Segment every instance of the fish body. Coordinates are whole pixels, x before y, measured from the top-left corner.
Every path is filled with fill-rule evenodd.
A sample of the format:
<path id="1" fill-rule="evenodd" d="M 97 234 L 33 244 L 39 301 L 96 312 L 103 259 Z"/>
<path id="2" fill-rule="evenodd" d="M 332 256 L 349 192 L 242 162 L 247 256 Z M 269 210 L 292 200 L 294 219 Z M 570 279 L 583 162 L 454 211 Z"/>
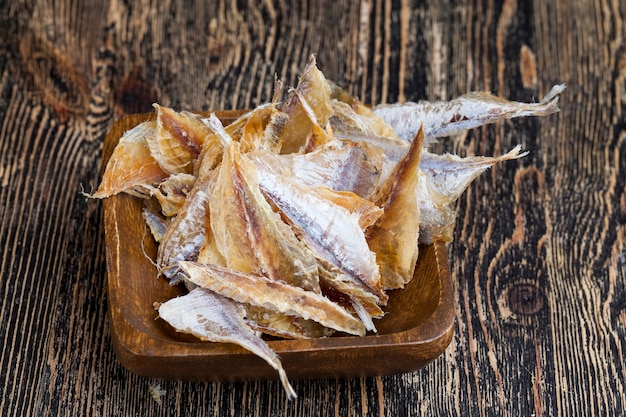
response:
<path id="1" fill-rule="evenodd" d="M 270 199 L 292 223 L 297 229 L 301 238 L 323 258 L 343 272 L 363 282 L 376 293 L 381 293 L 380 278 L 380 272 L 375 260 L 375 254 L 370 250 L 365 237 L 363 229 L 360 225 L 360 213 L 352 212 L 333 202 L 323 195 L 327 188 L 322 193 L 315 187 L 308 187 L 290 178 L 279 175 L 271 169 L 258 168 L 259 185 L 264 194 Z"/>
<path id="2" fill-rule="evenodd" d="M 420 210 L 420 243 L 430 244 L 438 240 L 451 242 L 456 213 L 452 205 L 481 173 L 500 162 L 521 158 L 528 153 L 520 151 L 522 146 L 518 145 L 505 154 L 494 157 L 476 156 L 462 157 L 450 154 L 440 155 L 424 151 L 420 163 L 420 173 L 421 179 L 415 188 L 415 192 Z"/>
<path id="3" fill-rule="evenodd" d="M 386 289 L 393 289 L 402 288 L 412 279 L 419 252 L 418 245 L 420 217 L 420 213 L 415 191 L 419 179 L 419 166 L 424 140 L 424 132 L 421 128 L 412 142 L 408 152 L 399 162 L 391 176 L 381 187 L 374 199 L 375 203 L 383 207 L 383 213 L 374 225 L 367 230 L 367 238 L 369 247 L 376 253 L 377 261 L 381 271 L 382 286 Z"/>
<path id="4" fill-rule="evenodd" d="M 149 139 L 155 136 L 156 122 L 148 121 L 139 124 L 123 134 L 114 150 L 112 155 L 107 163 L 103 177 L 97 191 L 90 197 L 97 198 L 104 198 L 124 192 L 128 194 L 143 198 L 150 195 L 151 191 L 169 175 L 162 169 L 151 153 L 147 143 Z"/>
<path id="5" fill-rule="evenodd" d="M 189 280 L 200 287 L 208 289 L 231 299 L 281 313 L 315 321 L 327 327 L 353 335 L 365 335 L 365 329 L 363 324 L 344 309 L 330 301 L 322 295 L 284 283 L 271 280 L 261 275 L 246 274 L 229 268 L 220 267 L 216 265 L 204 265 L 187 261 L 182 261 L 178 264 L 185 272 Z"/>
<path id="6" fill-rule="evenodd" d="M 561 84 L 553 87 L 540 103 L 525 103 L 506 100 L 485 92 L 474 92 L 450 101 L 432 102 L 413 102 L 379 105 L 373 108 L 373 112 L 391 126 L 398 136 L 407 141 L 411 141 L 423 122 L 426 145 L 439 137 L 450 136 L 458 133 L 503 119 L 534 116 L 545 116 L 559 111 L 558 104 L 559 95 L 565 90 L 565 85 Z"/>
<path id="7" fill-rule="evenodd" d="M 177 331 L 193 335 L 202 340 L 206 341 L 237 344 L 263 359 L 279 373 L 280 379 L 289 398 L 295 398 L 296 394 L 287 377 L 280 360 L 263 339 L 256 334 L 244 321 L 245 310 L 243 306 L 232 300 L 202 288 L 195 288 L 186 295 L 171 299 L 160 305 L 158 309 L 159 317 L 167 322 Z"/>
<path id="8" fill-rule="evenodd" d="M 208 208 L 215 182 L 214 177 L 210 177 L 195 186 L 186 200 L 181 211 L 168 226 L 162 238 L 157 251 L 156 263 L 160 274 L 169 279 L 171 284 L 179 283 L 180 277 L 177 262 L 183 260 L 196 260 L 205 241 L 209 218 Z"/>

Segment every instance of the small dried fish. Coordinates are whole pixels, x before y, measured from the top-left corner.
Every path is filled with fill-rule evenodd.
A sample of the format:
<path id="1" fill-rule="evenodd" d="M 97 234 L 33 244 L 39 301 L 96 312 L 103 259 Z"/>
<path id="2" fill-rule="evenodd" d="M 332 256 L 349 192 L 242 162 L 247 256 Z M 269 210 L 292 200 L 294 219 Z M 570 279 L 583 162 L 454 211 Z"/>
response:
<path id="1" fill-rule="evenodd" d="M 196 288 L 185 295 L 171 299 L 161 304 L 158 310 L 159 316 L 178 331 L 191 334 L 205 341 L 231 343 L 239 345 L 263 359 L 271 366 L 278 371 L 280 379 L 289 398 L 295 398 L 296 394 L 290 383 L 278 357 L 271 349 L 244 321 L 245 310 L 243 306 L 229 299 L 202 288 Z"/>
<path id="2" fill-rule="evenodd" d="M 322 295 L 280 282 L 273 281 L 263 276 L 257 275 L 245 274 L 235 270 L 214 265 L 204 265 L 187 261 L 182 261 L 178 264 L 185 272 L 189 280 L 200 287 L 208 289 L 224 296 L 242 303 L 249 304 L 285 314 L 315 321 L 335 330 L 355 335 L 365 335 L 365 330 L 363 324 L 338 305 L 333 303 Z"/>
<path id="3" fill-rule="evenodd" d="M 557 105 L 560 94 L 565 90 L 565 84 L 560 84 L 553 87 L 540 103 L 525 103 L 510 101 L 482 92 L 474 92 L 447 102 L 409 102 L 401 104 L 385 104 L 374 107 L 373 112 L 390 125 L 399 137 L 407 141 L 411 141 L 423 122 L 426 144 L 431 143 L 436 137 L 450 136 L 472 128 L 504 119 L 533 116 L 545 116 L 560 111 Z"/>
<path id="4" fill-rule="evenodd" d="M 281 135 L 282 146 L 281 153 L 290 153 L 297 152 L 305 145 L 312 128 L 310 117 L 302 103 L 302 97 L 316 116 L 318 125 L 324 126 L 333 112 L 330 100 L 331 88 L 324 76 L 317 66 L 314 56 L 311 56 L 308 64 L 302 73 L 295 91 L 290 92 L 281 109 L 289 118 Z"/>
<path id="5" fill-rule="evenodd" d="M 361 216 L 358 212 L 350 211 L 327 198 L 329 188 L 305 186 L 291 178 L 278 174 L 275 170 L 265 166 L 257 166 L 259 186 L 265 195 L 290 221 L 297 230 L 299 235 L 315 252 L 319 256 L 350 276 L 364 283 L 377 294 L 382 294 L 379 269 L 374 254 L 369 248 L 360 222 Z M 360 199 L 365 204 L 370 204 L 353 193 L 354 200 Z"/>
<path id="6" fill-rule="evenodd" d="M 181 278 L 177 264 L 179 260 L 196 260 L 205 241 L 207 226 L 209 219 L 208 207 L 215 183 L 215 176 L 210 176 L 194 187 L 180 212 L 169 225 L 158 247 L 156 263 L 160 274 L 169 279 L 172 285 L 178 283 Z"/>
<path id="7" fill-rule="evenodd" d="M 412 279 L 418 257 L 418 242 L 420 221 L 419 208 L 415 192 L 419 178 L 419 166 L 421 153 L 424 141 L 424 131 L 420 128 L 407 153 L 398 164 L 392 176 L 384 183 L 374 198 L 375 203 L 383 207 L 384 213 L 372 227 L 367 230 L 367 238 L 368 244 L 372 251 L 376 253 L 377 261 L 381 271 L 382 283 L 383 288 L 388 289 L 402 288 Z"/>
<path id="8" fill-rule="evenodd" d="M 519 145 L 505 154 L 495 157 L 461 157 L 449 154 L 439 155 L 424 151 L 420 163 L 420 171 L 421 179 L 415 189 L 420 210 L 420 242 L 430 244 L 437 240 L 451 241 L 456 213 L 452 205 L 462 194 L 470 184 L 475 179 L 483 172 L 497 163 L 504 161 L 517 159 L 525 156 L 528 152 L 521 152 L 521 146 Z"/>
<path id="9" fill-rule="evenodd" d="M 160 166 L 151 154 L 147 144 L 147 139 L 155 136 L 156 123 L 151 121 L 140 124 L 124 133 L 107 164 L 102 180 L 96 192 L 91 197 L 96 198 L 105 198 L 123 192 L 143 198 L 150 195 L 155 186 L 169 176 Z"/>
<path id="10" fill-rule="evenodd" d="M 211 225 L 218 249 L 226 261 L 226 266 L 247 273 L 262 274 L 273 280 L 284 281 L 308 290 L 319 292 L 317 273 L 317 263 L 307 247 L 298 240 L 293 230 L 274 211 L 262 194 L 258 183 L 255 167 L 240 153 L 239 143 L 231 140 L 227 145 L 210 203 Z"/>

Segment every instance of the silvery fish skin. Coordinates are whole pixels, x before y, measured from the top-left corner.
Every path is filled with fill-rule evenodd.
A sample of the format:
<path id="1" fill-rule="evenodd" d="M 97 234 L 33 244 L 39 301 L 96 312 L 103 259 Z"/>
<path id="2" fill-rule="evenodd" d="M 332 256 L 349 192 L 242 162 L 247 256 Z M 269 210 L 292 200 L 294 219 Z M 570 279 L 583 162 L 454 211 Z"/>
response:
<path id="1" fill-rule="evenodd" d="M 244 322 L 245 309 L 241 304 L 202 288 L 196 288 L 183 296 L 171 299 L 159 306 L 158 311 L 160 318 L 166 321 L 175 329 L 180 332 L 191 334 L 205 341 L 229 343 L 234 343 L 248 350 L 261 358 L 278 371 L 281 382 L 289 398 L 295 398 L 296 394 L 287 377 L 279 358 L 263 340 Z"/>
<path id="2" fill-rule="evenodd" d="M 399 137 L 407 141 L 411 141 L 423 122 L 426 141 L 427 144 L 433 142 L 437 137 L 450 136 L 466 130 L 504 119 L 533 116 L 545 116 L 560 111 L 557 105 L 560 94 L 565 90 L 565 84 L 560 84 L 553 87 L 540 103 L 525 103 L 506 100 L 484 92 L 474 92 L 450 101 L 442 102 L 409 102 L 401 104 L 385 104 L 374 107 L 373 112 L 390 125 Z"/>
<path id="3" fill-rule="evenodd" d="M 497 163 L 508 160 L 513 160 L 525 156 L 528 152 L 521 152 L 521 146 L 517 145 L 507 153 L 496 157 L 473 156 L 465 157 L 450 154 L 440 155 L 424 151 L 420 163 L 420 174 L 421 178 L 415 190 L 420 210 L 420 242 L 430 244 L 437 240 L 451 241 L 456 215 L 452 205 L 479 175 Z"/>
<path id="4" fill-rule="evenodd" d="M 168 226 L 158 248 L 156 262 L 159 273 L 169 279 L 172 286 L 180 281 L 179 271 L 176 262 L 182 260 L 196 260 L 205 240 L 209 215 L 208 208 L 215 182 L 215 174 L 196 184 L 185 201 L 184 205 L 180 212 Z"/>
<path id="5" fill-rule="evenodd" d="M 360 222 L 361 216 L 331 201 L 316 187 L 306 186 L 285 175 L 279 173 L 267 166 L 257 166 L 259 185 L 266 197 L 273 202 L 300 232 L 301 238 L 321 257 L 355 279 L 362 281 L 376 294 L 382 294 L 380 273 L 375 255 L 369 248 Z"/>
<path id="6" fill-rule="evenodd" d="M 248 274 L 215 265 L 205 265 L 187 261 L 180 261 L 179 266 L 186 274 L 188 280 L 200 287 L 208 289 L 236 301 L 278 312 L 286 315 L 299 317 L 317 322 L 328 328 L 354 335 L 365 335 L 365 329 L 362 322 L 357 319 L 341 307 L 319 294 L 281 282 L 273 281 L 263 276 Z"/>
<path id="7" fill-rule="evenodd" d="M 216 246 L 226 261 L 226 266 L 247 273 L 262 274 L 273 280 L 281 280 L 308 290 L 319 292 L 317 273 L 317 263 L 307 247 L 297 239 L 292 229 L 282 221 L 279 214 L 274 212 L 260 191 L 255 167 L 240 151 L 240 144 L 231 140 L 227 145 L 211 200 L 209 203 L 211 228 L 216 241 Z M 210 123 L 215 130 L 220 130 L 214 119 Z M 219 135 L 228 135 L 225 131 Z"/>
<path id="8" fill-rule="evenodd" d="M 289 154 L 280 155 L 252 152 L 247 155 L 255 165 L 282 167 L 283 173 L 287 172 L 297 178 L 301 183 L 313 186 L 324 185 L 335 191 L 350 191 L 363 198 L 367 198 L 378 183 L 380 179 L 384 156 L 381 150 L 373 146 L 365 144 L 346 141 L 334 141 L 307 153 Z"/>

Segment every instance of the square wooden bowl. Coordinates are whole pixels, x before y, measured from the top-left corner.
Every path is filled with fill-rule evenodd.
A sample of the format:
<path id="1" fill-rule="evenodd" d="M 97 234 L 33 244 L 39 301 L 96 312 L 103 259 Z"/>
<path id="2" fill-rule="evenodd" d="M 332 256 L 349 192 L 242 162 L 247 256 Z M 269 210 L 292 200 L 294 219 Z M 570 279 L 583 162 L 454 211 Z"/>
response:
<path id="1" fill-rule="evenodd" d="M 141 214 L 143 203 L 137 198 L 124 194 L 103 200 L 106 247 L 109 316 L 112 342 L 118 359 L 129 371 L 143 376 L 166 379 L 206 381 L 251 380 L 277 379 L 277 372 L 259 357 L 234 344 L 203 342 L 189 336 L 176 333 L 158 317 L 153 305 L 184 293 L 184 288 L 170 286 L 165 279 L 157 278 L 157 271 L 149 258 L 155 259 L 157 247 L 146 226 Z M 442 353 L 451 341 L 454 323 L 454 297 L 445 244 L 439 242 L 421 247 L 414 278 L 404 289 L 391 292 L 385 316 L 375 322 L 378 331 L 364 336 L 342 336 L 304 340 L 268 340 L 268 344 L 279 356 L 290 379 L 328 378 L 384 375 L 414 371 L 422 368 Z M 103 168 L 122 134 L 139 123 L 154 117 L 150 113 L 123 117 L 113 125 L 105 140 L 103 152 Z M 235 120 L 243 111 L 214 112 L 226 124 Z"/>

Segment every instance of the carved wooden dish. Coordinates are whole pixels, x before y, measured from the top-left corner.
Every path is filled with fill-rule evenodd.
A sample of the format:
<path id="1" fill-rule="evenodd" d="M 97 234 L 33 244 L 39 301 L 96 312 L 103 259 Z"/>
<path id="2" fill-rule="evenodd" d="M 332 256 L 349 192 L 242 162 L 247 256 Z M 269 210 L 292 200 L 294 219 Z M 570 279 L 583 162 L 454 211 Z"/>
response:
<path id="1" fill-rule="evenodd" d="M 157 248 L 141 216 L 142 202 L 137 198 L 123 194 L 103 200 L 107 258 L 109 316 L 113 346 L 119 361 L 130 371 L 143 376 L 167 379 L 209 381 L 277 379 L 277 372 L 260 358 L 236 345 L 198 341 L 192 337 L 176 333 L 163 321 L 158 319 L 152 303 L 165 301 L 185 291 L 181 288 L 169 286 L 166 280 L 157 278 L 156 269 L 146 254 L 154 259 Z M 297 379 L 360 376 L 374 376 L 415 371 L 425 366 L 445 350 L 452 338 L 454 321 L 454 297 L 448 264 L 447 249 L 443 242 L 421 247 L 414 279 L 404 289 L 391 292 L 385 317 L 374 322 L 379 332 L 362 337 L 344 336 L 306 340 L 269 340 L 268 344 L 279 356 L 290 379 Z M 122 134 L 139 123 L 153 117 L 149 114 L 126 116 L 115 123 L 106 138 L 103 153 L 104 167 Z M 227 125 L 243 112 L 227 111 L 215 113 Z"/>

